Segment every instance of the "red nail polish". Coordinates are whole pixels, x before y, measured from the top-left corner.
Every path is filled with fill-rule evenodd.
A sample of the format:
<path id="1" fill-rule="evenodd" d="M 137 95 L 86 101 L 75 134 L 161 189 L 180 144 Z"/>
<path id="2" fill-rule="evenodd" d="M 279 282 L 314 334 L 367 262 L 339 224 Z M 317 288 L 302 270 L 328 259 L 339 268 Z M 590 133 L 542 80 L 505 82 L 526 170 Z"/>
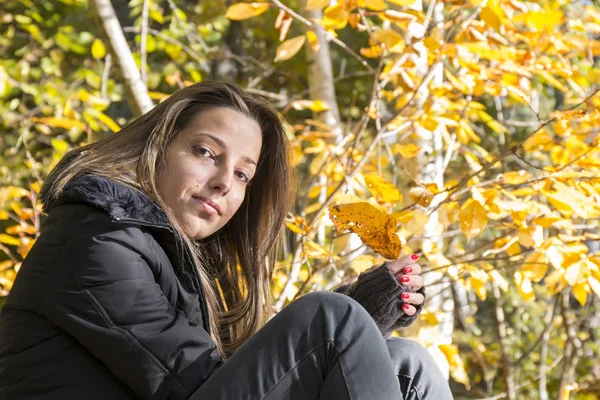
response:
<path id="1" fill-rule="evenodd" d="M 419 259 L 421 257 L 417 254 L 412 254 L 411 257 L 412 260 L 415 261 Z"/>
<path id="2" fill-rule="evenodd" d="M 401 279 L 402 282 L 406 282 L 405 283 L 410 281 L 410 278 L 407 276 L 403 276 Z"/>
<path id="3" fill-rule="evenodd" d="M 405 273 L 411 273 L 413 271 L 411 267 L 407 267 L 404 269 Z"/>
<path id="4" fill-rule="evenodd" d="M 407 299 L 411 297 L 410 296 L 408 293 L 402 293 L 402 297 L 403 299 Z"/>
<path id="5" fill-rule="evenodd" d="M 404 304 L 403 307 L 405 310 L 408 310 L 410 306 L 408 304 Z"/>

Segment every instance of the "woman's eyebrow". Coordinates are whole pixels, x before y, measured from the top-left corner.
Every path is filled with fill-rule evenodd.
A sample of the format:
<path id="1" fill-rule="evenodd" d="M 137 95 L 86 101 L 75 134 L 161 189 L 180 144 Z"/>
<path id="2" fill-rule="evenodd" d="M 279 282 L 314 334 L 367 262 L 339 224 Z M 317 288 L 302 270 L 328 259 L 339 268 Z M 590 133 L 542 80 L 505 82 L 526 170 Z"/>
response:
<path id="1" fill-rule="evenodd" d="M 196 136 L 204 136 L 208 137 L 214 141 L 218 145 L 224 149 L 228 149 L 227 145 L 224 141 L 217 137 L 213 135 L 207 133 L 203 133 L 199 132 L 201 133 L 195 133 Z M 256 162 L 249 157 L 247 156 L 243 156 L 242 158 L 246 163 L 251 164 L 257 166 Z"/>

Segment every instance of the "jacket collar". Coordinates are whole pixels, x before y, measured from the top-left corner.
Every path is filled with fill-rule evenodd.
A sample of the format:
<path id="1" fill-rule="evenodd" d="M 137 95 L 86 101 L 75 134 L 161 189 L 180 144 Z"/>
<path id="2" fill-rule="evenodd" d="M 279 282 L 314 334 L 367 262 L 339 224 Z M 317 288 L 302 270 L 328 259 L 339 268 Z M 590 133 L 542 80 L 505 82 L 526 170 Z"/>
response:
<path id="1" fill-rule="evenodd" d="M 57 199 L 50 205 L 44 204 L 45 208 L 52 208 L 62 204 L 77 203 L 86 203 L 100 208 L 107 212 L 114 220 L 134 222 L 143 225 L 162 228 L 173 231 L 165 212 L 147 196 L 125 184 L 100 176 L 88 174 L 84 174 L 70 181 L 65 187 Z"/>

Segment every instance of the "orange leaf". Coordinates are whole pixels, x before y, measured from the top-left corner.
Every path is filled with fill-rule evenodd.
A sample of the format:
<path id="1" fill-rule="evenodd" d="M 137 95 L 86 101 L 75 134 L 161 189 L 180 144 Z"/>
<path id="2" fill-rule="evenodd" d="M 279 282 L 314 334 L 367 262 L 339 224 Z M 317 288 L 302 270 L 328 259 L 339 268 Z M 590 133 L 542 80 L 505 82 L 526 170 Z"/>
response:
<path id="1" fill-rule="evenodd" d="M 287 60 L 293 57 L 301 49 L 304 44 L 306 40 L 306 35 L 301 35 L 290 39 L 286 40 L 279 45 L 276 51 L 276 55 L 274 61 L 275 62 Z"/>
<path id="2" fill-rule="evenodd" d="M 344 204 L 329 206 L 330 217 L 336 229 L 340 231 L 349 231 L 358 234 L 361 240 L 374 251 L 389 259 L 396 259 L 399 257 L 402 247 L 400 240 L 396 234 L 396 222 L 394 217 L 380 210 L 365 202 L 360 203 Z"/>
<path id="3" fill-rule="evenodd" d="M 226 13 L 225 17 L 232 20 L 243 20 L 251 18 L 259 15 L 265 12 L 269 7 L 269 3 L 258 2 L 253 3 L 241 3 L 235 4 L 229 7 Z"/>

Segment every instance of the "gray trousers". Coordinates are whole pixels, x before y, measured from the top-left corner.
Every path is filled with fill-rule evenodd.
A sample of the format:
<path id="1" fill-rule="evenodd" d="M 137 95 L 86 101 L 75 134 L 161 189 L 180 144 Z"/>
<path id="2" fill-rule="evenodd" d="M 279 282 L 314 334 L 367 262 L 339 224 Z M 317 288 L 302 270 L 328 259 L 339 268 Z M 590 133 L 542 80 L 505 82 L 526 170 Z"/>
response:
<path id="1" fill-rule="evenodd" d="M 217 399 L 222 400 L 309 400 L 314 399 L 351 400 L 424 400 L 429 399 L 442 400 L 453 399 L 448 384 L 433 359 L 425 349 L 414 341 L 398 338 L 384 339 L 372 318 L 362 306 L 348 296 L 332 292 L 315 292 L 303 296 L 289 304 L 250 339 L 192 395 L 191 400 Z"/>

